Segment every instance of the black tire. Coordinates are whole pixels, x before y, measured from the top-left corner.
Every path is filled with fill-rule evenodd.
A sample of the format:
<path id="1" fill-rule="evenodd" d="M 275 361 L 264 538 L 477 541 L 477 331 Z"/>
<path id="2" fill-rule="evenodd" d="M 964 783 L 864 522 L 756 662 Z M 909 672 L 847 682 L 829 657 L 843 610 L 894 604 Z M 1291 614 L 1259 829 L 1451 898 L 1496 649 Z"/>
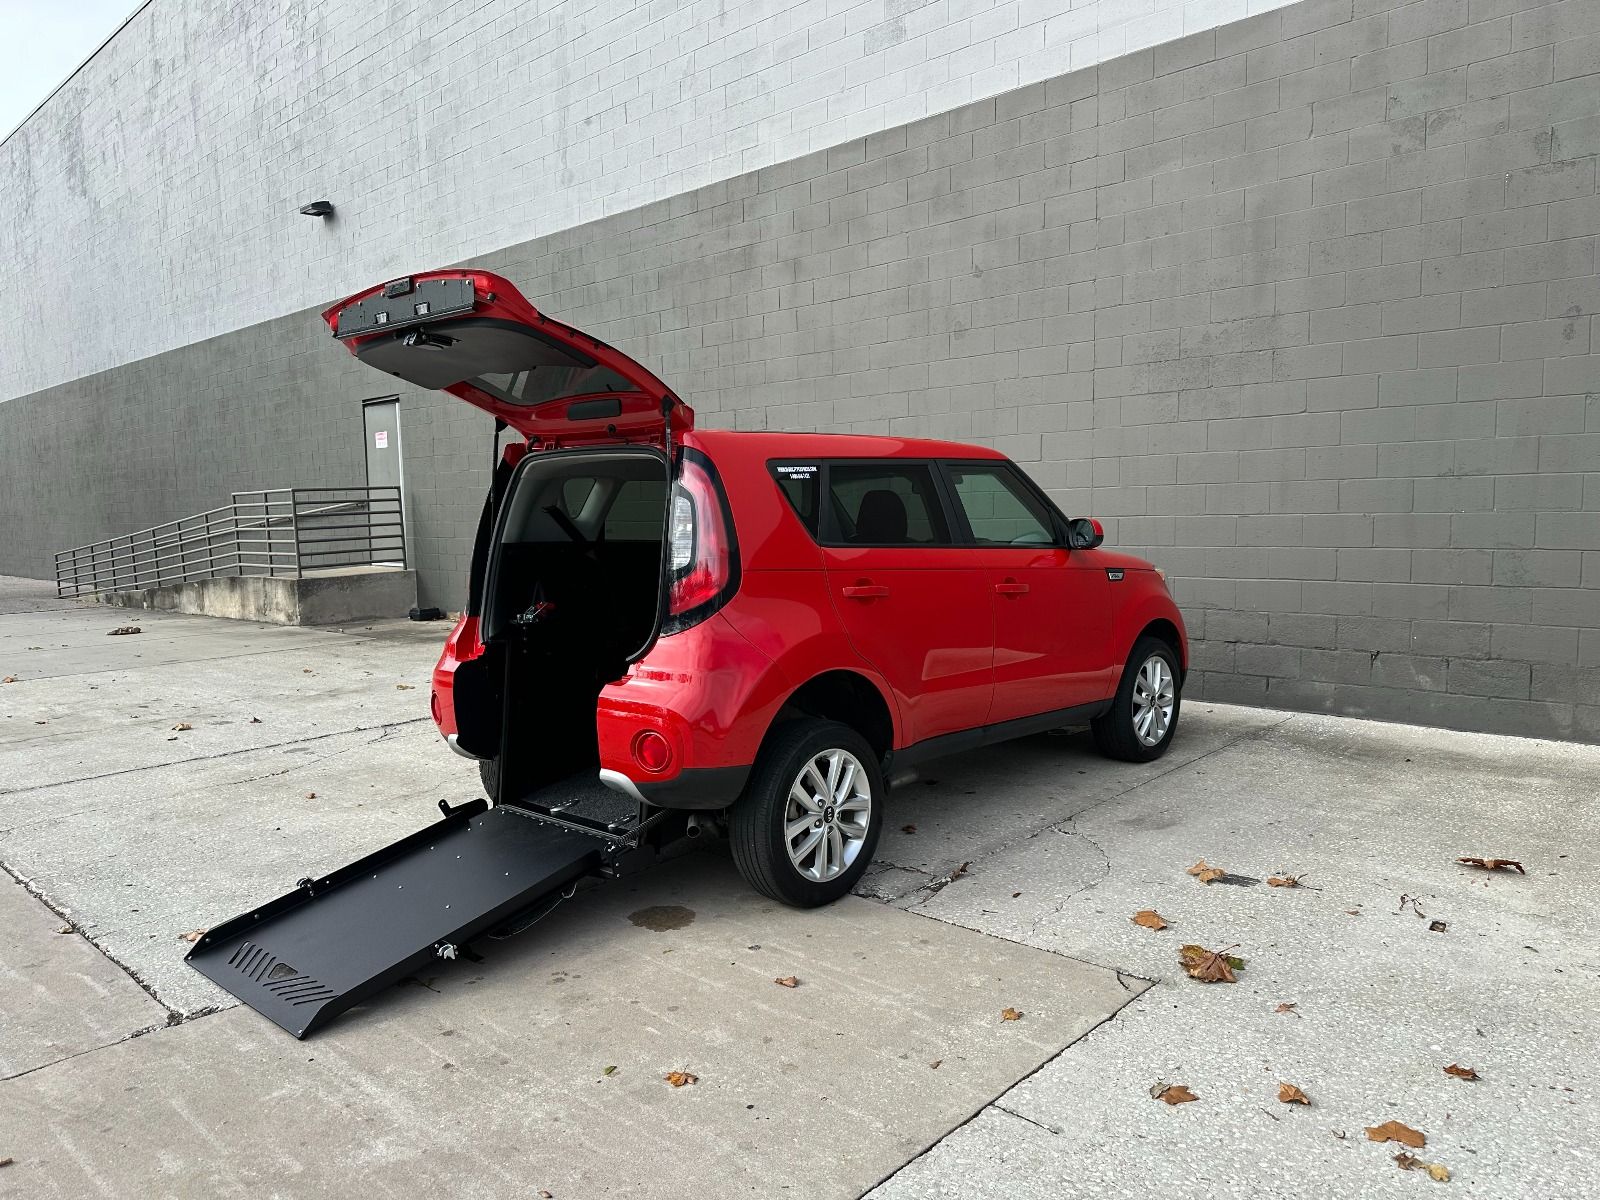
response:
<path id="1" fill-rule="evenodd" d="M 879 763 L 865 739 L 851 727 L 832 721 L 805 718 L 774 730 L 762 750 L 745 791 L 729 812 L 729 839 L 735 863 L 748 884 L 766 896 L 795 907 L 809 908 L 829 903 L 848 893 L 869 866 L 882 828 L 885 790 Z M 865 782 L 868 803 L 863 834 L 858 840 L 848 836 L 853 823 L 837 820 L 832 803 L 823 808 L 821 818 L 838 830 L 840 850 L 853 853 L 842 870 L 825 879 L 808 876 L 793 862 L 783 833 L 790 804 L 790 791 L 805 769 L 818 755 L 835 749 L 854 757 Z"/>
<path id="2" fill-rule="evenodd" d="M 497 801 L 500 783 L 501 765 L 498 758 L 491 759 L 481 759 L 478 764 L 480 777 L 486 796 L 492 804 Z"/>
<path id="3" fill-rule="evenodd" d="M 1090 724 L 1097 748 L 1106 756 L 1128 762 L 1150 762 L 1162 756 L 1170 745 L 1178 724 L 1181 705 L 1181 675 L 1176 654 L 1168 643 L 1160 639 L 1147 636 L 1139 639 L 1131 651 L 1110 710 Z M 1171 677 L 1172 697 L 1171 717 L 1159 739 L 1150 745 L 1141 737 L 1135 723 L 1135 692 L 1141 671 L 1152 658 L 1162 658 Z"/>

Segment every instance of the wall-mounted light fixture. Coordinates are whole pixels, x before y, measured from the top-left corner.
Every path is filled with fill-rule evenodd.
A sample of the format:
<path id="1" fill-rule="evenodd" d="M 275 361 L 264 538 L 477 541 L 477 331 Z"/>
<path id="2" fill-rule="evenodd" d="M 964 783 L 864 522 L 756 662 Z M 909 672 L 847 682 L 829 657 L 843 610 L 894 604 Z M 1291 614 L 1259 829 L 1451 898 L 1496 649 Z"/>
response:
<path id="1" fill-rule="evenodd" d="M 302 206 L 299 210 L 300 214 L 318 217 L 328 217 L 334 215 L 334 207 L 329 200 L 317 200 Z"/>

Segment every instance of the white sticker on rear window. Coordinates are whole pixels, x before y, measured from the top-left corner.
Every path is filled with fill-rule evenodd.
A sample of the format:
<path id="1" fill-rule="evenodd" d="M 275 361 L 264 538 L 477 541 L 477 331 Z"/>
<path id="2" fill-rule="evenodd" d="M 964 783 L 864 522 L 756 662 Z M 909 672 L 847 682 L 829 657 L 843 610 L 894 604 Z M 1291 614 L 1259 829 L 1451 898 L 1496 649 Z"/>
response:
<path id="1" fill-rule="evenodd" d="M 815 465 L 777 465 L 775 469 L 781 474 L 795 476 L 810 476 L 815 474 L 819 468 Z"/>

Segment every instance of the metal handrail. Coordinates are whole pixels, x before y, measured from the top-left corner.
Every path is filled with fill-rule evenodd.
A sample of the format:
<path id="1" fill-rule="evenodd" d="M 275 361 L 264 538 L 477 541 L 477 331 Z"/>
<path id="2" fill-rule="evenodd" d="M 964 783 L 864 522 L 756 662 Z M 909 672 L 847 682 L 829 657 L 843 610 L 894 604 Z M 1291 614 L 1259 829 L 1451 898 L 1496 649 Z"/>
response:
<path id="1" fill-rule="evenodd" d="M 299 577 L 309 570 L 370 565 L 408 565 L 401 490 L 398 486 L 265 489 L 232 493 L 230 504 L 56 553 L 55 557 L 58 596 L 142 589 L 217 577 L 252 575 Z"/>

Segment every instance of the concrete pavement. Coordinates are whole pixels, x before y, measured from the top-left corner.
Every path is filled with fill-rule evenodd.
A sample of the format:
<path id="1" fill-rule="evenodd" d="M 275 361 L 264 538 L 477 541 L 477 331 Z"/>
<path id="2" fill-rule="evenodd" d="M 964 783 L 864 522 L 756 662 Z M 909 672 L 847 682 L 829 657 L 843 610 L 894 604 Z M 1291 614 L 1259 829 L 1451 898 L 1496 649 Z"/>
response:
<path id="1" fill-rule="evenodd" d="M 426 679 L 443 627 L 400 622 L 336 630 L 289 629 L 60 603 L 36 584 L 0 580 L 0 694 L 0 861 L 17 883 L 0 882 L 0 1135 L 0 1195 L 388 1195 L 440 1189 L 459 1196 L 728 1195 L 1082 1197 L 1124 1194 L 1385 1197 L 1432 1185 L 1361 1132 L 1392 1117 L 1428 1134 L 1419 1158 L 1446 1164 L 1469 1196 L 1600 1195 L 1596 1106 L 1598 749 L 1191 703 L 1169 756 L 1145 767 L 1105 762 L 1078 736 L 1036 738 L 942 762 L 892 796 L 889 827 L 860 897 L 814 914 L 787 911 L 748 894 L 715 849 L 582 894 L 534 930 L 378 999 L 298 1044 L 183 965 L 181 933 L 217 921 L 431 820 L 436 801 L 476 795 L 475 772 L 443 749 L 426 718 Z M 1236 944 L 1248 963 L 1234 985 L 1194 983 L 1177 966 L 1178 946 Z M 1488 876 L 1453 862 L 1460 853 L 1520 858 L 1530 874 Z M 1156 1080 L 1189 1085 L 1201 1099 L 1171 1108 L 1148 1095 Z M 664 905 L 694 914 L 657 933 L 628 918 Z M 1205 886 L 1183 872 L 1201 856 L 1242 880 Z M 1172 927 L 1155 933 L 1128 920 L 1137 909 L 1157 908 Z M 1310 1109 L 1276 1102 L 1282 1080 L 1304 1088 Z M 686 1066 L 701 1082 L 675 1091 L 660 1076 Z M 1304 888 L 1268 888 L 1271 873 L 1305 874 Z M 1481 1071 L 1475 1084 L 1442 1073 L 1456 1061 Z M 131 619 L 144 634 L 106 637 Z"/>

